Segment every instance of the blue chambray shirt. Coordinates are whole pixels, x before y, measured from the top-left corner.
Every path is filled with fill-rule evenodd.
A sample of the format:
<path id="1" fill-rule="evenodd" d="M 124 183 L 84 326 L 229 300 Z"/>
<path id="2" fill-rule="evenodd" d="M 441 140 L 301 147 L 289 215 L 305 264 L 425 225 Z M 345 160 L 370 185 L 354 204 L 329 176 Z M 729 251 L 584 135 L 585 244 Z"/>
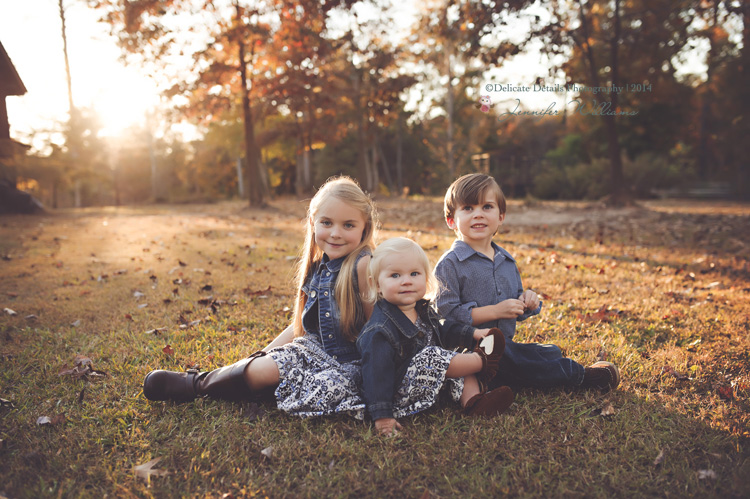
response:
<path id="1" fill-rule="evenodd" d="M 302 286 L 302 291 L 306 293 L 308 298 L 302 313 L 302 324 L 305 331 L 306 337 L 321 345 L 329 355 L 341 363 L 351 362 L 359 359 L 360 355 L 354 343 L 346 340 L 340 329 L 340 312 L 334 296 L 335 283 L 342 265 L 346 257 L 330 260 L 326 254 L 311 275 L 310 279 Z M 354 266 L 364 256 L 371 253 L 366 249 L 359 254 Z M 358 291 L 357 275 L 354 271 L 355 287 Z"/>
<path id="2" fill-rule="evenodd" d="M 492 305 L 507 299 L 518 299 L 523 292 L 522 281 L 514 258 L 504 249 L 493 242 L 494 260 L 476 251 L 463 241 L 456 240 L 449 251 L 442 256 L 435 268 L 435 274 L 442 286 L 436 301 L 439 313 L 447 319 L 472 325 L 472 308 Z M 507 339 L 511 339 L 515 336 L 516 323 L 541 312 L 542 301 L 536 310 L 527 312 L 515 319 L 500 319 L 476 325 L 480 329 L 498 327 Z"/>

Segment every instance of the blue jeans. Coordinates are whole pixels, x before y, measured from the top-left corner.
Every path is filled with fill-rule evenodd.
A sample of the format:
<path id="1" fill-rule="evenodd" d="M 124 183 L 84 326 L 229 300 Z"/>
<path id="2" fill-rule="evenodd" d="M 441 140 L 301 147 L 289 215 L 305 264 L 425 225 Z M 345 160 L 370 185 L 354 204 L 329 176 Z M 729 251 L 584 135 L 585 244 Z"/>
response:
<path id="1" fill-rule="evenodd" d="M 581 384 L 584 374 L 584 366 L 570 359 L 563 357 L 559 347 L 549 344 L 527 343 L 516 343 L 511 340 L 506 340 L 506 346 L 497 375 L 490 383 L 490 389 L 500 386 L 545 388 L 560 387 L 576 387 Z"/>

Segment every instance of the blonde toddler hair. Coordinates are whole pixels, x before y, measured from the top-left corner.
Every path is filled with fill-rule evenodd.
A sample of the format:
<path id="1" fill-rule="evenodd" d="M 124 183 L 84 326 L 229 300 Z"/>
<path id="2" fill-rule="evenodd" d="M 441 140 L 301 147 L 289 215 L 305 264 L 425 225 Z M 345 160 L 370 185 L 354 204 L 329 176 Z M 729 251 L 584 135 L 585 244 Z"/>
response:
<path id="1" fill-rule="evenodd" d="M 417 257 L 424 270 L 426 278 L 426 291 L 425 298 L 430 299 L 434 297 L 438 290 L 438 281 L 433 275 L 431 266 L 428 257 L 422 248 L 414 241 L 410 239 L 402 237 L 395 237 L 387 240 L 378 245 L 374 251 L 368 266 L 368 278 L 371 284 L 366 299 L 371 302 L 375 302 L 379 297 L 377 289 L 379 285 L 378 279 L 384 259 L 389 256 L 396 254 L 411 254 Z"/>

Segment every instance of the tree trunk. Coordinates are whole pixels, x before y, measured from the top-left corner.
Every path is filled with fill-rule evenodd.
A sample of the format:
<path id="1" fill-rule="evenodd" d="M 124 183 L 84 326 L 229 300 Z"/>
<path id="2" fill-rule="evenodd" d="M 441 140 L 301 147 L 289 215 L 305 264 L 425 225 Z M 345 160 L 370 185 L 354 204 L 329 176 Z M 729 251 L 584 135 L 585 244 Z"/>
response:
<path id="1" fill-rule="evenodd" d="M 747 82 L 750 77 L 750 2 L 744 0 L 741 5 L 741 17 L 743 25 L 742 35 L 743 45 L 740 57 L 741 76 L 740 81 Z M 738 167 L 738 180 L 737 185 L 739 196 L 743 199 L 750 199 L 750 159 L 750 143 L 746 139 L 741 146 L 740 160 Z M 740 86 L 740 100 L 739 104 L 740 108 L 738 114 L 741 118 L 739 125 L 744 132 L 745 137 L 750 137 L 750 86 L 746 83 Z"/>
<path id="2" fill-rule="evenodd" d="M 300 133 L 297 136 L 297 149 L 295 171 L 295 182 L 294 186 L 297 197 L 302 197 L 305 192 L 303 157 L 304 146 Z"/>
<path id="3" fill-rule="evenodd" d="M 626 204 L 628 196 L 623 189 L 623 168 L 616 119 L 614 115 L 607 114 L 603 116 L 608 145 L 610 163 L 611 179 L 610 198 L 609 203 L 616 206 Z M 619 86 L 619 78 L 618 67 L 619 59 L 618 48 L 621 36 L 620 0 L 614 0 L 614 33 L 610 43 L 610 66 L 612 73 L 612 86 Z M 599 79 L 592 49 L 588 42 L 589 38 L 588 22 L 582 1 L 578 0 L 581 22 L 585 43 L 581 48 L 586 51 L 592 87 L 600 87 Z M 616 112 L 619 104 L 617 92 L 611 92 L 610 103 L 612 112 Z"/>
<path id="4" fill-rule="evenodd" d="M 396 192 L 396 195 L 400 195 L 400 192 L 397 192 L 397 188 L 393 180 L 391 173 L 390 168 L 386 160 L 386 157 L 379 141 L 375 145 L 379 153 L 380 160 L 385 178 L 387 183 L 390 194 L 392 197 Z"/>
<path id="5" fill-rule="evenodd" d="M 453 121 L 454 115 L 454 105 L 453 72 L 452 68 L 453 56 L 453 46 L 448 46 L 445 51 L 448 79 L 446 102 L 447 124 L 447 164 L 450 180 L 455 177 L 456 170 L 454 154 L 454 125 Z M 445 44 L 449 45 L 450 41 Z"/>
<path id="6" fill-rule="evenodd" d="M 396 159 L 396 182 L 399 193 L 399 195 L 402 195 L 404 191 L 402 167 L 403 144 L 402 137 L 402 127 L 401 116 L 399 116 L 398 125 L 398 130 L 396 140 L 397 140 Z"/>
<path id="7" fill-rule="evenodd" d="M 70 164 L 74 170 L 78 168 L 79 151 L 78 150 L 78 138 L 77 113 L 74 104 L 72 88 L 72 79 L 69 61 L 66 28 L 66 20 L 63 0 L 58 1 L 61 23 L 61 27 L 63 46 L 63 51 L 66 75 L 69 105 L 69 134 L 66 141 L 69 151 L 69 155 L 71 159 Z M 74 206 L 77 208 L 81 207 L 81 183 L 79 178 L 74 181 Z"/>
<path id="8" fill-rule="evenodd" d="M 254 207 L 265 205 L 264 194 L 265 190 L 261 184 L 262 180 L 260 173 L 259 157 L 257 144 L 255 140 L 253 116 L 249 98 L 249 94 L 245 53 L 246 49 L 244 40 L 238 38 L 237 42 L 239 46 L 239 68 L 241 80 L 242 104 L 244 127 L 245 156 L 247 163 L 247 179 L 246 177 L 249 206 Z M 242 22 L 242 18 L 239 4 L 235 4 L 238 24 Z"/>

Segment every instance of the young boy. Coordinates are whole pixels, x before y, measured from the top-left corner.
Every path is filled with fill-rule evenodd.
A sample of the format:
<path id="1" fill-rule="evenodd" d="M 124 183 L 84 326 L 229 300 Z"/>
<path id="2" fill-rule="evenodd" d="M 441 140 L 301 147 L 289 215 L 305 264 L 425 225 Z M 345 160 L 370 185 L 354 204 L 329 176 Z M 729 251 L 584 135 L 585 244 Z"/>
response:
<path id="1" fill-rule="evenodd" d="M 505 219 L 506 201 L 501 189 L 492 177 L 481 174 L 469 174 L 459 178 L 448 188 L 444 203 L 444 214 L 447 225 L 455 232 L 457 239 L 436 265 L 435 274 L 443 286 L 436 302 L 440 314 L 447 319 L 470 324 L 478 328 L 500 328 L 506 339 L 506 346 L 497 375 L 490 387 L 506 385 L 546 388 L 560 386 L 608 391 L 617 387 L 620 379 L 619 370 L 614 364 L 601 361 L 587 367 L 562 356 L 560 348 L 555 345 L 513 342 L 517 322 L 539 313 L 542 305 L 536 293 L 530 290 L 524 291 L 519 271 L 512 256 L 491 240 Z"/>

